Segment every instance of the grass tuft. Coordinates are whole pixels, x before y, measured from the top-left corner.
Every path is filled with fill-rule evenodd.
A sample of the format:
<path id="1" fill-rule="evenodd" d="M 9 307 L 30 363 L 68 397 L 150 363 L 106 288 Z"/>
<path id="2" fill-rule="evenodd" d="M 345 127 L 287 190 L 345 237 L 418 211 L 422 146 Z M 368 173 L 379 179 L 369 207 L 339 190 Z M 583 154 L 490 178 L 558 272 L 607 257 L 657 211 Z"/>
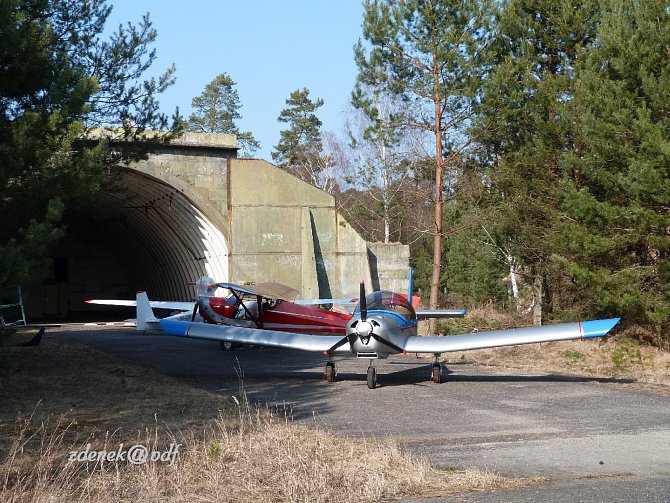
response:
<path id="1" fill-rule="evenodd" d="M 570 363 L 582 361 L 586 359 L 586 356 L 580 351 L 573 349 L 569 349 L 564 352 L 564 353 L 566 360 Z"/>

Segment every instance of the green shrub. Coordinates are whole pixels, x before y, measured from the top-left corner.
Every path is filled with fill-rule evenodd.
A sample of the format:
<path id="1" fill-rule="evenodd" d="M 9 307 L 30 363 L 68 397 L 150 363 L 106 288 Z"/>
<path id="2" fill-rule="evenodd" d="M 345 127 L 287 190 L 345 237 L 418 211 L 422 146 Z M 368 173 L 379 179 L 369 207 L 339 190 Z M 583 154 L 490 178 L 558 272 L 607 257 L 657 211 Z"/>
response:
<path id="1" fill-rule="evenodd" d="M 640 349 L 640 345 L 639 341 L 627 337 L 623 337 L 618 342 L 617 348 L 611 354 L 612 365 L 614 370 L 619 370 L 627 368 L 634 364 L 642 363 L 642 355 Z"/>
<path id="2" fill-rule="evenodd" d="M 575 362 L 584 360 L 586 357 L 582 352 L 575 350 L 568 350 L 564 352 L 564 355 L 567 361 L 572 363 Z"/>

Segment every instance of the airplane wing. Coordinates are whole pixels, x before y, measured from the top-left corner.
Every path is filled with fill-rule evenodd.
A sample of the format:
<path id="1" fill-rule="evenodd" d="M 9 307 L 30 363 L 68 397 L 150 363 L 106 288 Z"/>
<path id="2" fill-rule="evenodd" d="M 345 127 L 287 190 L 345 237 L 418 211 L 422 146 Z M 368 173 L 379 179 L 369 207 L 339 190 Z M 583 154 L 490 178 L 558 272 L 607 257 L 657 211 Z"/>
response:
<path id="1" fill-rule="evenodd" d="M 224 288 L 238 293 L 259 296 L 268 299 L 278 299 L 291 301 L 299 295 L 299 291 L 281 283 L 275 282 L 265 282 L 263 283 L 256 283 L 249 285 L 239 285 L 231 283 L 215 283 L 219 287 Z"/>
<path id="2" fill-rule="evenodd" d="M 455 309 L 451 310 L 416 310 L 417 319 L 442 318 L 462 318 L 466 316 L 467 310 L 463 309 Z"/>
<path id="3" fill-rule="evenodd" d="M 532 327 L 450 336 L 409 336 L 399 347 L 408 353 L 440 353 L 497 347 L 563 340 L 591 338 L 605 336 L 619 321 L 619 317 L 614 319 L 598 320 L 537 327 Z M 328 351 L 342 341 L 342 336 L 318 336 L 252 328 L 216 325 L 195 322 L 179 321 L 175 319 L 161 319 L 160 328 L 168 335 L 277 347 L 322 352 Z M 335 352 L 350 352 L 347 344 L 336 347 Z"/>
<path id="4" fill-rule="evenodd" d="M 160 324 L 161 329 L 169 335 L 223 341 L 228 341 L 246 344 L 321 352 L 327 351 L 342 340 L 342 336 L 318 336 L 278 331 L 222 325 L 216 325 L 203 323 L 180 321 L 173 319 L 161 319 Z M 349 345 L 336 348 L 336 352 L 349 352 Z"/>
<path id="5" fill-rule="evenodd" d="M 324 305 L 328 304 L 347 305 L 354 305 L 358 303 L 358 298 L 325 298 L 323 299 L 300 299 L 292 301 L 296 304 L 303 305 Z"/>
<path id="6" fill-rule="evenodd" d="M 194 302 L 164 301 L 149 301 L 152 308 L 166 309 L 184 311 L 192 311 L 194 307 Z M 93 304 L 117 306 L 136 307 L 138 302 L 135 300 L 100 299 L 85 300 L 86 303 Z"/>
<path id="7" fill-rule="evenodd" d="M 563 324 L 521 328 L 450 336 L 416 336 L 408 337 L 403 349 L 409 353 L 440 353 L 525 344 L 563 340 L 591 338 L 604 336 L 619 322 L 620 318 L 607 319 Z"/>
<path id="8" fill-rule="evenodd" d="M 169 310 L 178 311 L 180 312 L 169 317 L 171 319 L 181 319 L 191 316 L 195 306 L 195 302 L 163 301 L 149 301 L 146 292 L 137 292 L 136 300 L 100 299 L 96 299 L 86 300 L 85 302 L 91 304 L 131 307 L 137 307 L 137 312 L 136 319 L 127 321 L 135 321 L 137 330 L 142 332 L 157 327 L 158 320 L 155 316 L 152 308 L 166 309 Z"/>

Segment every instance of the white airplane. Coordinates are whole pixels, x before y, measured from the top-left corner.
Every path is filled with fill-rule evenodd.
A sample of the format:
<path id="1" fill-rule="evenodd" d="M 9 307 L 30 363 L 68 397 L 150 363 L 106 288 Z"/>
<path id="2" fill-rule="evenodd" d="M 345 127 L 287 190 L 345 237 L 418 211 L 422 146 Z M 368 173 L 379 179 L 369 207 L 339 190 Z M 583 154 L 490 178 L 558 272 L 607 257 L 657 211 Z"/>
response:
<path id="1" fill-rule="evenodd" d="M 417 313 L 407 298 L 411 298 L 411 285 L 408 296 L 386 291 L 377 291 L 366 295 L 363 283 L 360 285 L 360 300 L 346 328 L 345 335 L 314 335 L 249 327 L 221 325 L 179 320 L 173 318 L 159 320 L 160 328 L 168 335 L 271 347 L 285 348 L 321 352 L 328 357 L 323 380 L 334 382 L 336 375 L 333 354 L 348 353 L 359 358 L 368 359 L 367 384 L 370 389 L 377 388 L 377 376 L 374 360 L 387 358 L 390 354 L 407 353 L 432 353 L 436 357 L 432 367 L 431 382 L 442 383 L 443 371 L 439 358 L 442 353 L 486 348 L 573 339 L 584 339 L 604 336 L 619 322 L 619 318 L 588 321 L 449 336 L 417 336 Z"/>

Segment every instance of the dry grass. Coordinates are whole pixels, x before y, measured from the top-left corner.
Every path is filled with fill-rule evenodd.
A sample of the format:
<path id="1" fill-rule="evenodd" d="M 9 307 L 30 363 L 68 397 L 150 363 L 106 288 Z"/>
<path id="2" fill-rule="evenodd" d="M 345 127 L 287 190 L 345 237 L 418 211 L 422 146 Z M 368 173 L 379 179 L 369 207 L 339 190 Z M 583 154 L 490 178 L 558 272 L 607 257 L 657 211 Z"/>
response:
<path id="1" fill-rule="evenodd" d="M 507 479 L 493 473 L 470 470 L 463 472 L 438 470 L 424 460 L 413 457 L 393 443 L 338 437 L 330 433 L 305 427 L 250 406 L 243 391 L 233 399 L 189 387 L 183 383 L 153 371 L 128 365 L 105 353 L 89 348 L 46 337 L 38 348 L 4 347 L 0 349 L 0 443 L 0 502 L 52 502 L 71 501 L 119 502 L 291 501 L 377 501 L 406 497 L 441 496 L 475 490 L 507 489 L 538 481 Z M 122 442 L 126 449 L 137 443 L 164 453 L 170 444 L 182 444 L 173 464 L 158 461 L 139 465 L 122 462 L 68 462 L 69 452 L 82 452 L 89 443 L 94 451 L 116 451 Z"/>
<path id="2" fill-rule="evenodd" d="M 458 362 L 520 370 L 527 372 L 547 374 L 562 374 L 586 376 L 597 378 L 611 378 L 634 381 L 638 383 L 660 386 L 670 386 L 670 352 L 644 342 L 650 339 L 638 329 L 634 327 L 606 339 L 566 341 L 450 353 L 446 355 L 446 362 Z M 513 316 L 497 312 L 491 309 L 483 308 L 474 310 L 464 319 L 446 323 L 442 326 L 449 333 L 466 333 L 475 330 L 481 331 L 511 328 L 530 324 L 529 320 L 519 316 Z"/>
<path id="3" fill-rule="evenodd" d="M 83 451 L 84 445 L 65 447 L 62 424 L 42 425 L 31 438 L 19 430 L 7 459 L 0 467 L 1 499 L 6 503 L 55 501 L 142 502 L 303 501 L 315 502 L 342 501 L 358 502 L 386 500 L 409 496 L 441 496 L 475 490 L 491 490 L 521 486 L 531 481 L 511 480 L 495 474 L 473 470 L 454 472 L 437 470 L 424 461 L 411 457 L 392 444 L 343 439 L 321 431 L 308 429 L 241 406 L 239 422 L 231 428 L 228 420 L 220 419 L 209 429 L 196 434 L 192 431 L 163 439 L 149 431 L 141 442 L 151 449 L 164 450 L 169 443 L 182 444 L 174 463 L 154 462 L 138 465 L 125 463 L 67 462 L 67 451 Z M 30 456 L 21 445 L 39 439 L 40 447 Z M 116 450 L 117 446 L 110 441 L 96 448 Z M 22 456 L 28 456 L 34 461 L 28 466 Z"/>

